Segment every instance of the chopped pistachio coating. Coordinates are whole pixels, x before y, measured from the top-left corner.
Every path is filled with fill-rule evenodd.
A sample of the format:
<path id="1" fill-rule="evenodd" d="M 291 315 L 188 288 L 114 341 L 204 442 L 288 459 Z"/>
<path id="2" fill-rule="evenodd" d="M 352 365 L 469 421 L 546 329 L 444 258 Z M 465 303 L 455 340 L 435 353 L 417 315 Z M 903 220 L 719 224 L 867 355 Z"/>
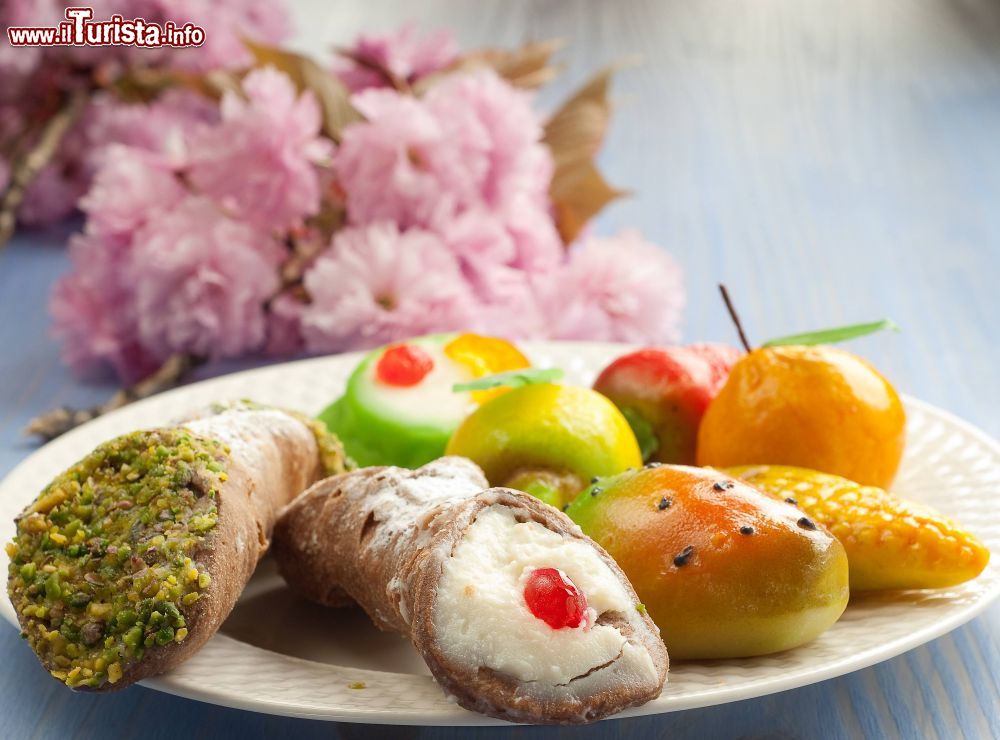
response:
<path id="1" fill-rule="evenodd" d="M 301 412 L 284 409 L 276 409 L 302 422 L 314 435 L 319 451 L 325 474 L 329 476 L 336 475 L 355 468 L 355 463 L 346 454 L 342 443 L 336 435 L 330 432 L 324 423 Z M 210 411 L 214 414 L 218 414 L 235 411 L 250 411 L 277 408 L 268 405 L 259 403 L 249 399 L 242 399 L 238 401 L 223 403 L 215 403 L 210 406 Z"/>
<path id="2" fill-rule="evenodd" d="M 354 469 L 356 464 L 346 455 L 343 445 L 337 436 L 330 432 L 324 423 L 318 420 L 297 412 L 288 412 L 307 426 L 315 437 L 326 476 L 336 475 Z"/>
<path id="3" fill-rule="evenodd" d="M 208 574 L 194 559 L 200 545 L 217 524 L 217 494 L 225 478 L 229 451 L 221 442 L 193 435 L 180 427 L 131 433 L 106 442 L 51 482 L 17 520 L 17 536 L 7 547 L 11 556 L 7 590 L 21 621 L 24 636 L 52 675 L 73 687 L 97 687 L 120 680 L 130 664 L 139 660 L 147 649 L 185 640 L 188 633 L 185 616 L 211 582 Z"/>

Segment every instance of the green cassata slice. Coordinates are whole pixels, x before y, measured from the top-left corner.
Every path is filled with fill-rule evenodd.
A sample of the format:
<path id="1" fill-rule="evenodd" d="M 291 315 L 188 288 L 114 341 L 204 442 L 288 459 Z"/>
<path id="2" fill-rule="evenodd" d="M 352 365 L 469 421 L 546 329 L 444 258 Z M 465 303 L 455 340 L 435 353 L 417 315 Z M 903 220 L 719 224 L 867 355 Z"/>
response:
<path id="1" fill-rule="evenodd" d="M 386 349 L 382 346 L 365 356 L 349 378 L 345 393 L 318 416 L 342 441 L 348 454 L 361 466 L 388 465 L 416 468 L 443 455 L 448 439 L 464 417 L 473 407 L 469 394 L 452 392 L 452 384 L 468 378 L 450 376 L 447 370 L 455 368 L 453 363 L 443 361 L 443 346 L 455 338 L 456 334 L 437 334 L 407 341 L 426 350 L 435 360 L 435 370 L 417 386 L 406 388 L 393 388 L 375 379 L 375 365 Z"/>

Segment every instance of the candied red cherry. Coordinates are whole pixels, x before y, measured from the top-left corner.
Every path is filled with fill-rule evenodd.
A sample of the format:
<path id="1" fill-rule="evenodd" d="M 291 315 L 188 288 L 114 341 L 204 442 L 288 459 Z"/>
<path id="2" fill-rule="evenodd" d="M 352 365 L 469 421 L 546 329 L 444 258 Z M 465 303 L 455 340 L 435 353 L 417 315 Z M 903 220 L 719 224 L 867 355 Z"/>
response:
<path id="1" fill-rule="evenodd" d="M 376 364 L 376 376 L 379 381 L 389 385 L 407 387 L 415 385 L 430 373 L 434 365 L 433 358 L 425 351 L 416 345 L 401 344 L 388 347 Z"/>
<path id="2" fill-rule="evenodd" d="M 566 627 L 575 628 L 582 622 L 587 606 L 586 598 L 565 573 L 555 568 L 538 568 L 529 575 L 524 591 L 524 599 L 531 613 L 554 629 Z"/>

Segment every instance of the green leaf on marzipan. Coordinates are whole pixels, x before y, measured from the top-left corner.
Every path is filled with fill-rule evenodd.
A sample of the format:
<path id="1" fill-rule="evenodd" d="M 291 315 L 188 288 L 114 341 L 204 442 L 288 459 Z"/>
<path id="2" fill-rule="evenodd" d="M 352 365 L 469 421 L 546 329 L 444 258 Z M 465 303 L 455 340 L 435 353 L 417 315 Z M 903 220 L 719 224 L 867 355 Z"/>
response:
<path id="1" fill-rule="evenodd" d="M 770 340 L 762 344 L 762 348 L 792 345 L 811 345 L 836 343 L 886 330 L 897 332 L 901 331 L 900 327 L 890 319 L 884 319 L 879 321 L 856 324 L 840 327 L 791 335 Z"/>
<path id="2" fill-rule="evenodd" d="M 543 369 L 539 368 L 526 368 L 482 377 L 468 382 L 455 384 L 452 387 L 453 392 L 460 392 L 486 390 L 502 387 L 513 388 L 534 384 L 550 383 L 563 377 L 563 371 L 558 368 Z"/>
<path id="3" fill-rule="evenodd" d="M 620 409 L 630 426 L 639 444 L 641 455 L 644 462 L 649 461 L 659 448 L 659 441 L 651 424 L 632 408 L 627 407 Z"/>

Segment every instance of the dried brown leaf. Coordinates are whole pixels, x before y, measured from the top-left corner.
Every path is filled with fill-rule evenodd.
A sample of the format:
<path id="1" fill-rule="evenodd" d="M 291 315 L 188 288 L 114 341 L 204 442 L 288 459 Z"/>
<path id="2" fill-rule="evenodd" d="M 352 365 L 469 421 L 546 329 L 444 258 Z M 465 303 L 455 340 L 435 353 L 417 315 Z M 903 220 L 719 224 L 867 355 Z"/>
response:
<path id="1" fill-rule="evenodd" d="M 279 48 L 263 45 L 246 39 L 245 44 L 254 56 L 258 66 L 273 66 L 289 76 L 300 91 L 309 90 L 315 95 L 320 105 L 323 116 L 323 132 L 334 140 L 339 142 L 342 129 L 351 123 L 362 120 L 362 116 L 350 103 L 349 91 L 332 73 L 322 68 L 311 58 Z"/>
<path id="2" fill-rule="evenodd" d="M 554 78 L 558 71 L 551 63 L 551 57 L 565 45 L 565 39 L 552 39 L 550 40 L 530 43 L 516 50 L 486 50 L 482 60 L 513 85 L 523 87 L 538 87 Z"/>
<path id="3" fill-rule="evenodd" d="M 565 243 L 570 243 L 588 221 L 613 200 L 624 195 L 624 191 L 615 189 L 606 182 L 594 163 L 594 159 L 603 143 L 610 117 L 609 86 L 615 68 L 609 67 L 600 72 L 575 93 L 550 119 L 545 127 L 544 142 L 550 148 L 555 164 L 550 193 L 555 209 L 557 227 Z"/>
<path id="4" fill-rule="evenodd" d="M 554 39 L 545 41 L 529 43 L 517 49 L 485 49 L 463 55 L 445 69 L 421 79 L 413 88 L 418 95 L 423 93 L 446 76 L 458 72 L 464 72 L 479 68 L 491 68 L 513 85 L 522 88 L 538 88 L 549 82 L 558 75 L 559 68 L 551 63 L 551 57 L 566 44 L 563 39 Z"/>
<path id="5" fill-rule="evenodd" d="M 411 93 L 412 90 L 408 81 L 402 78 L 379 60 L 348 48 L 336 47 L 335 52 L 340 56 L 351 61 L 358 66 L 378 74 L 387 84 L 402 93 Z"/>
<path id="6" fill-rule="evenodd" d="M 233 93 L 243 96 L 241 83 L 245 73 L 221 69 L 207 72 L 198 79 L 197 77 L 187 84 L 193 85 L 204 94 L 214 99 L 221 99 L 225 93 Z"/>
<path id="7" fill-rule="evenodd" d="M 134 68 L 109 83 L 108 87 L 121 99 L 130 102 L 147 102 L 154 99 L 164 91 L 170 88 L 182 88 L 191 90 L 213 100 L 219 100 L 224 93 L 231 91 L 240 92 L 240 83 L 243 73 L 238 71 L 214 70 L 203 74 L 152 68 Z"/>
<path id="8" fill-rule="evenodd" d="M 570 163 L 578 159 L 591 159 L 599 151 L 605 136 L 610 118 L 610 104 L 608 98 L 609 85 L 614 69 L 609 67 L 599 73 L 582 87 L 554 113 L 545 126 L 544 142 L 551 148 L 557 167 L 564 163 Z"/>
<path id="9" fill-rule="evenodd" d="M 610 202 L 628 194 L 628 191 L 616 189 L 607 183 L 591 159 L 580 159 L 561 167 L 557 172 L 558 178 L 554 177 L 550 189 L 550 193 L 555 213 L 556 226 L 564 243 L 569 244 L 575 239 L 586 224 Z"/>

